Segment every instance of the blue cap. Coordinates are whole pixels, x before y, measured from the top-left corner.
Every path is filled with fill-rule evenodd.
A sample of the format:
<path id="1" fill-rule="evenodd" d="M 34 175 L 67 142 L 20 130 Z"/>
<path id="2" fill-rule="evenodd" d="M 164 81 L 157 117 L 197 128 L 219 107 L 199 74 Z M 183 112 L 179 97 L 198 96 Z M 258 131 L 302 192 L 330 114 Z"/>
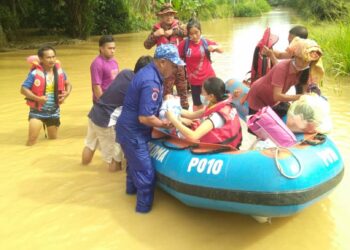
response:
<path id="1" fill-rule="evenodd" d="M 155 59 L 166 59 L 174 63 L 175 64 L 180 66 L 184 66 L 185 64 L 184 62 L 179 56 L 178 50 L 176 46 L 172 44 L 161 44 L 156 48 L 154 56 Z"/>

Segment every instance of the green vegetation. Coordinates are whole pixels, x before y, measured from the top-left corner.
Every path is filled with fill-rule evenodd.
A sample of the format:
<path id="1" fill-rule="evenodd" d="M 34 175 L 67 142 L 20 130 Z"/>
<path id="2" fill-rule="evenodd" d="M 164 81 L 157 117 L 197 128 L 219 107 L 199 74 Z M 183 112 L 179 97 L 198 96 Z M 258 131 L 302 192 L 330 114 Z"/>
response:
<path id="1" fill-rule="evenodd" d="M 342 23 L 324 23 L 320 25 L 312 25 L 308 26 L 310 31 L 310 37 L 316 40 L 320 45 L 324 53 L 324 59 L 325 69 L 336 76 L 350 76 L 350 29 L 349 25 Z"/>
<path id="2" fill-rule="evenodd" d="M 253 0 L 249 1 L 237 1 L 237 2 L 234 6 L 233 13 L 234 11 L 234 16 L 239 17 L 244 17 L 261 16 L 262 13 L 265 12 L 269 11 L 271 8 L 267 1 L 263 0 Z"/>
<path id="3" fill-rule="evenodd" d="M 346 20 L 349 16 L 349 12 L 347 7 L 349 1 L 339 0 L 306 0 L 308 1 L 302 0 L 270 0 L 272 5 L 282 5 L 289 6 L 296 10 L 299 15 L 306 19 L 314 19 L 324 21 L 328 20 L 329 21 L 339 21 Z"/>
<path id="4" fill-rule="evenodd" d="M 152 24 L 156 21 L 156 13 L 160 6 L 170 0 L 57 0 L 53 1 L 41 0 L 0 0 L 0 47 L 5 45 L 7 41 L 14 41 L 24 37 L 21 35 L 29 30 L 35 31 L 35 35 L 49 35 L 68 36 L 74 38 L 86 39 L 89 35 L 112 34 L 129 32 L 133 32 L 150 28 Z M 237 16 L 255 16 L 259 15 L 270 8 L 266 0 L 172 0 L 171 2 L 178 11 L 178 16 L 181 20 L 186 21 L 191 17 L 195 16 L 202 20 L 214 18 L 231 17 L 235 14 Z"/>
<path id="5" fill-rule="evenodd" d="M 325 69 L 330 73 L 336 76 L 350 76 L 350 26 L 349 28 L 350 19 L 349 14 L 350 0 L 310 0 L 306 1 L 302 0 L 269 0 L 270 4 L 274 6 L 279 5 L 283 5 L 291 7 L 296 11 L 296 13 L 308 23 L 307 26 L 309 30 L 310 38 L 315 39 L 320 45 L 324 52 L 323 61 L 325 65 Z"/>

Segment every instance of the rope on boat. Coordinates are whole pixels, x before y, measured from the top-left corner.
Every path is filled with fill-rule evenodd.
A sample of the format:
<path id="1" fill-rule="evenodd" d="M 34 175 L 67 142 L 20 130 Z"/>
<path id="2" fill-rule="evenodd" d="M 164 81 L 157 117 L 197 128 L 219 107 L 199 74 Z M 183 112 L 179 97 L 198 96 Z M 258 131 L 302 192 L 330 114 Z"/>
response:
<path id="1" fill-rule="evenodd" d="M 183 147 L 178 147 L 170 146 L 170 145 L 165 142 L 167 141 L 162 141 L 162 144 L 165 148 L 173 150 L 184 150 L 188 149 L 192 150 L 192 148 L 196 148 L 200 146 L 197 144 L 193 144 Z"/>
<path id="2" fill-rule="evenodd" d="M 195 155 L 198 155 L 213 154 L 221 153 L 231 151 L 237 150 L 231 147 L 221 147 L 219 148 L 213 150 L 207 151 L 196 151 L 192 150 L 195 148 L 190 148 L 191 153 Z"/>
<path id="3" fill-rule="evenodd" d="M 280 151 L 281 148 L 280 147 L 276 147 L 275 149 L 275 153 L 274 157 L 275 163 L 280 173 L 285 177 L 289 179 L 293 179 L 297 178 L 302 174 L 303 170 L 302 164 L 301 163 L 294 153 L 289 149 L 287 148 L 282 148 L 285 150 L 289 151 L 294 158 L 295 158 L 297 162 L 299 167 L 299 171 L 293 176 L 286 174 L 283 169 L 279 161 L 278 160 L 278 155 Z"/>
<path id="4" fill-rule="evenodd" d="M 306 144 L 314 146 L 317 145 L 323 144 L 326 140 L 326 135 L 318 133 L 310 140 L 306 140 L 302 141 L 301 145 L 302 144 Z"/>

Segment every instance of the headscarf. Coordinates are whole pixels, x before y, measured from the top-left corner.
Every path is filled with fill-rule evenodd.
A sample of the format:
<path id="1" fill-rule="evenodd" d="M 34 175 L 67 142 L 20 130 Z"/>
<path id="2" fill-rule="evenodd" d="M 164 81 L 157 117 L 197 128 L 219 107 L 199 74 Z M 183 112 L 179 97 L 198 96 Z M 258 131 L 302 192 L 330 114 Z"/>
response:
<path id="1" fill-rule="evenodd" d="M 310 39 L 304 39 L 299 37 L 295 37 L 290 44 L 287 50 L 293 57 L 303 58 L 302 59 L 307 62 L 310 62 L 310 76 L 312 80 L 312 82 L 319 83 L 323 78 L 324 74 L 324 70 L 322 62 L 321 57 L 323 53 L 319 45 L 314 40 Z"/>

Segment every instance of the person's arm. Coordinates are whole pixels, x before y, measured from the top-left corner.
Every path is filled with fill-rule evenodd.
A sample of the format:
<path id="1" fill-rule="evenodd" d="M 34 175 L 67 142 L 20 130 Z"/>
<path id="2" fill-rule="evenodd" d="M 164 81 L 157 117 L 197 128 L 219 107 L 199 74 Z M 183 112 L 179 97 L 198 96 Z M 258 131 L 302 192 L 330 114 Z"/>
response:
<path id="1" fill-rule="evenodd" d="M 94 95 L 97 99 L 97 100 L 102 96 L 103 92 L 101 86 L 97 84 L 93 84 L 92 86 L 92 90 Z"/>
<path id="2" fill-rule="evenodd" d="M 271 49 L 270 49 L 266 46 L 264 46 L 262 52 L 263 55 L 265 55 L 270 58 L 271 62 L 272 65 L 276 65 L 278 62 L 279 55 L 280 53 L 279 51 L 275 51 Z"/>
<path id="3" fill-rule="evenodd" d="M 282 87 L 273 86 L 273 98 L 274 102 L 284 102 L 295 101 L 299 99 L 301 95 L 302 94 L 292 95 L 287 95 L 282 93 Z"/>
<path id="4" fill-rule="evenodd" d="M 93 94 L 97 100 L 100 98 L 103 93 L 101 86 L 103 77 L 103 71 L 101 62 L 99 60 L 95 59 L 95 61 L 91 64 L 90 68 L 91 80 L 92 86 L 92 90 Z"/>
<path id="5" fill-rule="evenodd" d="M 214 126 L 212 122 L 208 119 L 204 120 L 196 130 L 194 130 L 194 131 L 182 124 L 182 122 L 177 119 L 173 112 L 169 111 L 167 113 L 167 117 L 170 122 L 187 138 L 191 140 L 198 140 L 214 128 Z"/>
<path id="6" fill-rule="evenodd" d="M 179 21 L 178 25 L 179 26 L 173 29 L 173 34 L 180 37 L 184 37 L 188 34 L 187 33 L 186 25 L 185 25 L 180 22 Z"/>
<path id="7" fill-rule="evenodd" d="M 291 54 L 286 51 L 274 51 L 273 49 L 273 55 L 278 59 L 290 59 L 292 57 Z"/>
<path id="8" fill-rule="evenodd" d="M 20 91 L 26 98 L 27 99 L 37 102 L 40 104 L 45 104 L 48 98 L 46 97 L 48 96 L 38 96 L 34 94 L 31 90 L 23 86 L 22 86 Z"/>
<path id="9" fill-rule="evenodd" d="M 205 40 L 207 41 L 208 47 L 209 52 L 214 53 L 212 52 L 223 53 L 223 49 L 222 49 L 221 45 L 220 45 L 213 41 L 206 39 Z"/>
<path id="10" fill-rule="evenodd" d="M 44 95 L 45 96 L 38 96 L 34 94 L 31 90 L 33 84 L 35 80 L 35 72 L 37 71 L 33 70 L 35 71 L 30 72 L 27 77 L 25 81 L 23 83 L 21 87 L 20 92 L 22 94 L 27 98 L 25 99 L 31 100 L 40 104 L 45 104 L 48 98 Z"/>
<path id="11" fill-rule="evenodd" d="M 289 59 L 293 56 L 286 50 L 287 51 L 279 51 L 270 49 L 267 47 L 265 45 L 262 51 L 262 55 L 263 54 L 269 57 L 271 61 L 272 65 L 276 65 L 278 62 L 278 60 L 285 59 Z"/>
<path id="12" fill-rule="evenodd" d="M 163 28 L 160 28 L 156 30 L 153 29 L 151 33 L 149 35 L 144 42 L 144 47 L 147 49 L 151 49 L 157 42 L 158 37 L 166 35 Z"/>
<path id="13" fill-rule="evenodd" d="M 144 42 L 144 46 L 146 49 L 150 49 L 156 44 L 157 38 L 154 36 L 153 31 L 147 38 Z"/>
<path id="14" fill-rule="evenodd" d="M 216 44 L 217 45 L 209 45 L 208 48 L 209 52 L 213 53 L 212 52 L 222 53 L 224 52 L 222 47 L 220 45 Z"/>
<path id="15" fill-rule="evenodd" d="M 61 93 L 58 95 L 59 99 L 59 103 L 62 104 L 67 97 L 68 97 L 71 92 L 72 88 L 72 86 L 68 80 L 66 80 L 65 83 L 65 90 Z"/>
<path id="16" fill-rule="evenodd" d="M 191 119 L 191 120 L 200 118 L 204 112 L 205 110 L 205 108 L 202 108 L 202 109 L 195 111 L 194 112 L 186 110 L 187 109 L 182 109 L 181 112 L 181 116 L 185 118 Z"/>
<path id="17" fill-rule="evenodd" d="M 144 124 L 145 125 L 150 127 L 154 127 L 169 128 L 171 124 L 170 123 L 170 122 L 165 120 L 161 120 L 155 116 L 153 115 L 151 116 L 139 116 L 138 118 L 140 123 Z"/>

